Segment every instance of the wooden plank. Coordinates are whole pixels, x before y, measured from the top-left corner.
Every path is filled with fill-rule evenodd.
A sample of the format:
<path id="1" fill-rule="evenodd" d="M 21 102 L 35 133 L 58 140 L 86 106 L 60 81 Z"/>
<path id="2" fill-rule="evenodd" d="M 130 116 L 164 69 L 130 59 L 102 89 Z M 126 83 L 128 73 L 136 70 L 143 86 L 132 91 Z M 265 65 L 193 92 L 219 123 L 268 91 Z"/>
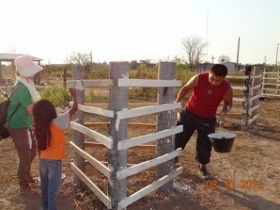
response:
<path id="1" fill-rule="evenodd" d="M 259 114 L 255 115 L 252 119 L 249 119 L 248 124 L 249 125 L 251 125 L 258 117 L 259 119 Z"/>
<path id="2" fill-rule="evenodd" d="M 89 137 L 93 138 L 99 142 L 100 143 L 104 144 L 107 148 L 112 149 L 113 145 L 113 140 L 108 137 L 90 129 L 80 124 L 73 121 L 70 122 L 70 127 L 75 130 L 79 131 L 79 132 L 84 134 L 88 136 Z"/>
<path id="3" fill-rule="evenodd" d="M 110 179 L 112 171 L 113 170 L 111 170 L 96 159 L 77 146 L 71 141 L 70 140 L 70 145 L 74 150 L 77 153 L 90 163 L 90 164 L 103 174 L 105 176 L 109 179 Z"/>
<path id="4" fill-rule="evenodd" d="M 156 125 L 155 124 L 145 123 L 139 123 L 129 122 L 127 126 L 129 127 L 127 128 L 136 129 L 154 129 L 152 130 L 156 129 Z M 109 126 L 109 122 L 86 122 L 83 124 L 87 127 L 92 128 L 107 128 Z"/>
<path id="5" fill-rule="evenodd" d="M 262 83 L 263 86 L 267 85 L 270 86 L 276 86 L 280 84 L 278 83 Z"/>
<path id="6" fill-rule="evenodd" d="M 183 167 L 180 167 L 178 168 L 167 175 L 155 181 L 151 184 L 145 187 L 128 197 L 121 200 L 118 204 L 118 209 L 123 209 L 127 207 L 129 205 L 145 196 L 150 193 L 154 191 L 165 184 L 173 179 L 179 175 L 182 174 L 183 170 Z"/>
<path id="7" fill-rule="evenodd" d="M 108 148 L 102 144 L 93 142 L 86 141 L 84 145 L 88 147 L 103 148 Z M 150 150 L 151 149 L 155 150 L 156 145 L 137 145 L 133 148 L 138 149 L 148 150 L 146 149 Z"/>
<path id="8" fill-rule="evenodd" d="M 260 108 L 260 105 L 257 105 L 253 107 L 254 108 L 249 109 L 249 114 L 250 114 L 256 110 Z"/>
<path id="9" fill-rule="evenodd" d="M 128 123 L 128 128 L 135 129 L 151 129 L 155 130 L 157 125 L 156 124 L 142 123 Z"/>
<path id="10" fill-rule="evenodd" d="M 274 75 L 278 75 L 280 73 L 278 72 L 263 72 L 263 74 L 267 75 L 271 74 Z"/>
<path id="11" fill-rule="evenodd" d="M 119 179 L 119 180 L 133 175 L 143 171 L 147 169 L 163 163 L 175 158 L 176 157 L 181 154 L 182 150 L 183 149 L 179 148 L 178 149 L 171 152 L 147 161 L 134 165 L 128 168 L 123 169 L 117 172 L 117 179 Z"/>
<path id="12" fill-rule="evenodd" d="M 244 98 L 239 98 L 233 97 L 233 102 L 245 102 L 247 100 Z"/>
<path id="13" fill-rule="evenodd" d="M 161 112 L 173 110 L 178 109 L 182 107 L 181 103 L 174 103 L 170 104 L 166 104 L 150 106 L 135 108 L 134 109 L 118 111 L 117 114 L 117 119 L 120 120 L 125 119 L 142 116 L 145 115 L 153 114 Z"/>
<path id="14" fill-rule="evenodd" d="M 280 97 L 280 93 L 278 94 L 274 94 L 266 93 L 262 93 L 266 96 L 271 96 L 276 97 Z"/>
<path id="15" fill-rule="evenodd" d="M 255 100 L 259 100 L 260 97 L 262 97 L 262 94 L 257 94 L 259 95 L 255 95 L 254 97 L 249 98 L 249 102 L 251 102 Z"/>
<path id="16" fill-rule="evenodd" d="M 248 77 L 249 76 L 241 75 L 228 75 L 227 74 L 226 79 L 247 79 Z"/>
<path id="17" fill-rule="evenodd" d="M 277 77 L 273 78 L 265 78 L 267 77 L 263 78 L 263 80 L 277 80 L 278 78 Z"/>
<path id="18" fill-rule="evenodd" d="M 114 116 L 114 112 L 110 110 L 105 109 L 97 107 L 90 106 L 86 105 L 79 104 L 78 107 L 78 109 L 84 112 L 92 114 L 96 114 L 107 117 L 113 118 Z"/>
<path id="19" fill-rule="evenodd" d="M 84 126 L 85 126 L 92 129 L 93 128 L 108 128 L 109 124 L 109 122 L 84 122 Z"/>
<path id="20" fill-rule="evenodd" d="M 227 117 L 232 118 L 236 118 L 241 117 L 242 113 L 233 113 L 229 112 L 228 114 L 227 112 Z"/>
<path id="21" fill-rule="evenodd" d="M 112 208 L 111 203 L 111 199 L 104 194 L 98 187 L 98 186 L 93 183 L 76 165 L 72 162 L 71 164 L 71 168 L 76 175 L 81 179 L 83 183 L 87 185 L 94 194 L 103 202 L 106 207 L 110 209 Z"/>
<path id="22" fill-rule="evenodd" d="M 71 80 L 67 81 L 67 85 L 68 87 L 75 86 L 77 82 L 77 81 L 81 81 L 82 84 L 84 88 L 89 87 L 106 87 L 106 88 L 110 87 L 114 85 L 113 80 L 109 79 L 105 79 L 101 80 Z"/>
<path id="23" fill-rule="evenodd" d="M 118 79 L 118 86 L 121 87 L 177 87 L 182 86 L 182 81 L 178 80 L 161 80 L 143 79 L 136 79 L 120 78 L 122 79 Z"/>
<path id="24" fill-rule="evenodd" d="M 233 107 L 228 114 L 231 114 L 232 112 L 236 112 L 240 114 L 241 114 L 244 113 L 242 114 L 246 113 L 246 110 L 245 110 L 241 108 L 235 108 Z"/>
<path id="25" fill-rule="evenodd" d="M 128 149 L 129 148 L 137 145 L 142 144 L 159 139 L 166 137 L 171 136 L 175 134 L 179 133 L 183 131 L 183 126 L 181 125 L 179 126 L 178 126 L 168 129 L 154 133 L 128 139 L 124 139 L 124 140 L 118 142 L 118 150 Z"/>
<path id="26" fill-rule="evenodd" d="M 243 120 L 228 118 L 226 116 L 225 121 L 232 122 L 236 124 L 245 125 L 246 124 Z"/>
<path id="27" fill-rule="evenodd" d="M 280 91 L 280 89 L 278 90 L 275 88 L 262 88 L 262 90 L 271 91 L 275 92 Z"/>
<path id="28" fill-rule="evenodd" d="M 243 90 L 241 91 L 247 90 L 247 87 L 243 86 L 231 86 L 233 90 Z"/>
<path id="29" fill-rule="evenodd" d="M 87 141 L 83 144 L 87 147 L 102 148 L 106 148 L 107 150 L 107 147 L 100 143 L 93 142 Z"/>
<path id="30" fill-rule="evenodd" d="M 263 86 L 260 84 L 253 87 L 250 87 L 250 91 L 257 90 L 255 89 L 259 89 Z"/>
<path id="31" fill-rule="evenodd" d="M 262 75 L 260 74 L 258 75 L 254 75 L 249 78 L 251 79 L 255 79 L 262 78 Z"/>

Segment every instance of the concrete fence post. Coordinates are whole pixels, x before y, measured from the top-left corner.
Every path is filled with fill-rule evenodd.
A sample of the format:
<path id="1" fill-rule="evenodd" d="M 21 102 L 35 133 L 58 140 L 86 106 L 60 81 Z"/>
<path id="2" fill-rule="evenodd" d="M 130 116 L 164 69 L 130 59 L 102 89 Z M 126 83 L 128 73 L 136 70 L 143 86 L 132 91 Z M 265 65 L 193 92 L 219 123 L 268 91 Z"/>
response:
<path id="1" fill-rule="evenodd" d="M 242 131 L 246 131 L 248 129 L 249 115 L 249 104 L 250 90 L 251 76 L 252 66 L 246 66 L 245 69 L 245 76 L 247 76 L 247 77 L 244 81 L 244 87 L 246 87 L 246 88 L 243 92 L 243 99 L 245 100 L 242 105 L 244 110 L 246 110 L 246 112 L 242 114 L 242 120 L 245 124 L 243 125 L 242 123 L 241 128 Z"/>
<path id="2" fill-rule="evenodd" d="M 129 62 L 110 62 L 109 67 L 109 75 L 111 80 L 112 78 L 114 84 L 109 91 L 109 109 L 114 112 L 114 117 L 109 119 L 109 135 L 113 141 L 113 148 L 109 150 L 108 155 L 108 162 L 109 166 L 112 170 L 111 178 L 108 182 L 108 194 L 111 199 L 112 203 L 112 210 L 118 210 L 118 202 L 127 197 L 127 178 L 123 178 L 122 180 L 118 180 L 116 177 L 117 172 L 124 168 L 126 168 L 127 164 L 127 149 L 119 151 L 117 148 L 118 142 L 122 140 L 127 138 L 127 119 L 117 120 L 117 112 L 128 108 L 128 87 L 118 87 L 118 79 L 125 77 L 129 78 L 128 77 L 129 67 Z"/>
<path id="3" fill-rule="evenodd" d="M 173 62 L 160 62 L 159 67 L 158 76 L 158 80 L 172 80 L 176 79 L 176 64 Z M 159 131 L 171 128 L 175 125 L 175 114 L 172 110 L 168 112 L 162 112 L 157 115 L 157 130 Z M 175 87 L 158 87 L 157 103 L 159 104 L 174 103 L 175 99 Z M 160 156 L 170 152 L 174 150 L 175 146 L 174 140 L 174 136 L 171 136 L 164 138 L 157 141 L 156 156 Z M 170 160 L 166 162 L 157 166 L 157 177 L 158 179 L 168 174 L 173 170 L 173 166 L 174 160 Z M 169 182 L 162 186 L 159 190 L 165 191 L 169 191 L 169 192 L 173 191 L 173 182 Z"/>
<path id="4" fill-rule="evenodd" d="M 72 79 L 75 80 L 83 80 L 84 78 L 84 73 L 85 69 L 84 66 L 75 65 L 73 66 L 72 67 L 72 73 L 73 71 Z M 73 138 L 74 142 L 77 146 L 83 150 L 84 150 L 84 135 L 81 133 L 77 131 L 73 130 Z M 84 172 L 85 170 L 85 162 L 83 158 L 76 153 L 74 153 L 74 163 L 80 170 Z M 84 123 L 84 115 L 82 111 L 78 110 L 74 115 L 72 118 L 74 119 L 78 119 L 77 123 L 82 124 Z M 84 90 L 77 90 L 77 100 L 79 104 L 84 104 L 85 93 Z M 82 185 L 82 183 L 77 175 L 75 175 L 74 180 L 80 185 Z"/>

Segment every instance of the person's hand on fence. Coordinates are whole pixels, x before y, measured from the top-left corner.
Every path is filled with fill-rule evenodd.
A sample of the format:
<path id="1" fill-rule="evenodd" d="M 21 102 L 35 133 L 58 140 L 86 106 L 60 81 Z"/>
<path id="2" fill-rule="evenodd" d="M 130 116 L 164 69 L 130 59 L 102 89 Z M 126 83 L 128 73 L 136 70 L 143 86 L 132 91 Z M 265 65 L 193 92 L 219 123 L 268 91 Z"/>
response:
<path id="1" fill-rule="evenodd" d="M 69 94 L 70 92 L 71 96 L 76 97 L 76 94 L 77 92 L 75 88 L 69 88 Z"/>

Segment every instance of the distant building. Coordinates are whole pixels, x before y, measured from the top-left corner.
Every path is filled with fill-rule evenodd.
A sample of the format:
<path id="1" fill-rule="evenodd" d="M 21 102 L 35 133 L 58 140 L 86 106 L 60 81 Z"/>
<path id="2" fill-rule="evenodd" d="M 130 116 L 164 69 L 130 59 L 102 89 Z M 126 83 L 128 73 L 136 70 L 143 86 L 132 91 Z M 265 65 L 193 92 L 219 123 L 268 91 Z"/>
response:
<path id="1" fill-rule="evenodd" d="M 237 68 L 237 64 L 234 62 L 227 62 L 223 63 L 220 63 L 226 66 L 229 72 L 236 72 L 236 68 L 238 72 L 239 71 L 243 69 L 244 67 L 244 65 L 240 64 L 239 63 Z M 195 71 L 199 71 L 200 72 L 209 70 L 214 64 L 212 63 L 202 63 L 200 64 L 199 64 L 194 67 Z"/>
<path id="2" fill-rule="evenodd" d="M 194 70 L 200 72 L 206 71 L 210 69 L 214 64 L 210 63 L 201 63 L 199 64 L 194 66 Z"/>
<path id="3" fill-rule="evenodd" d="M 227 68 L 229 72 L 237 72 L 244 68 L 244 67 L 243 65 L 239 63 L 237 67 L 237 63 L 235 62 L 227 62 L 222 64 L 225 65 Z"/>
<path id="4" fill-rule="evenodd" d="M 0 53 L 0 83 L 6 83 L 5 79 L 3 78 L 2 69 L 2 62 L 11 62 L 13 67 L 13 71 L 15 71 L 15 68 L 13 64 L 16 57 L 20 56 L 25 54 L 8 53 Z M 40 72 L 36 74 L 33 79 L 34 79 L 34 83 L 36 84 L 40 83 Z M 33 59 L 35 61 L 40 65 L 40 63 L 42 60 L 43 59 L 30 55 Z"/>

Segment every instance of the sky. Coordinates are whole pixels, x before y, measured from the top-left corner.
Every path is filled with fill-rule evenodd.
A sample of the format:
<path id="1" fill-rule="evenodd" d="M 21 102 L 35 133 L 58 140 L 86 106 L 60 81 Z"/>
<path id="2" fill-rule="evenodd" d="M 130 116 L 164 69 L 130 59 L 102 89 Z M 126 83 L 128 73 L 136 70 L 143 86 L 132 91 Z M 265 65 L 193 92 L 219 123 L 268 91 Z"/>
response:
<path id="1" fill-rule="evenodd" d="M 209 45 L 204 49 L 201 61 L 218 62 L 219 57 L 225 55 L 229 57 L 232 62 L 238 61 L 243 64 L 253 64 L 262 63 L 273 64 L 280 59 L 280 51 L 276 60 L 277 50 L 277 45 L 280 41 L 280 0 L 274 0 L 23 0 L 2 0 L 0 11 L 1 28 L 0 35 L 0 53 L 20 53 L 29 54 L 43 59 L 42 64 L 54 64 L 65 63 L 68 57 L 75 52 L 92 54 L 94 62 L 127 61 L 135 60 L 172 61 L 174 57 L 186 59 L 186 53 L 183 49 L 182 40 L 189 37 L 199 37 Z M 238 39 L 240 44 L 238 49 Z"/>

